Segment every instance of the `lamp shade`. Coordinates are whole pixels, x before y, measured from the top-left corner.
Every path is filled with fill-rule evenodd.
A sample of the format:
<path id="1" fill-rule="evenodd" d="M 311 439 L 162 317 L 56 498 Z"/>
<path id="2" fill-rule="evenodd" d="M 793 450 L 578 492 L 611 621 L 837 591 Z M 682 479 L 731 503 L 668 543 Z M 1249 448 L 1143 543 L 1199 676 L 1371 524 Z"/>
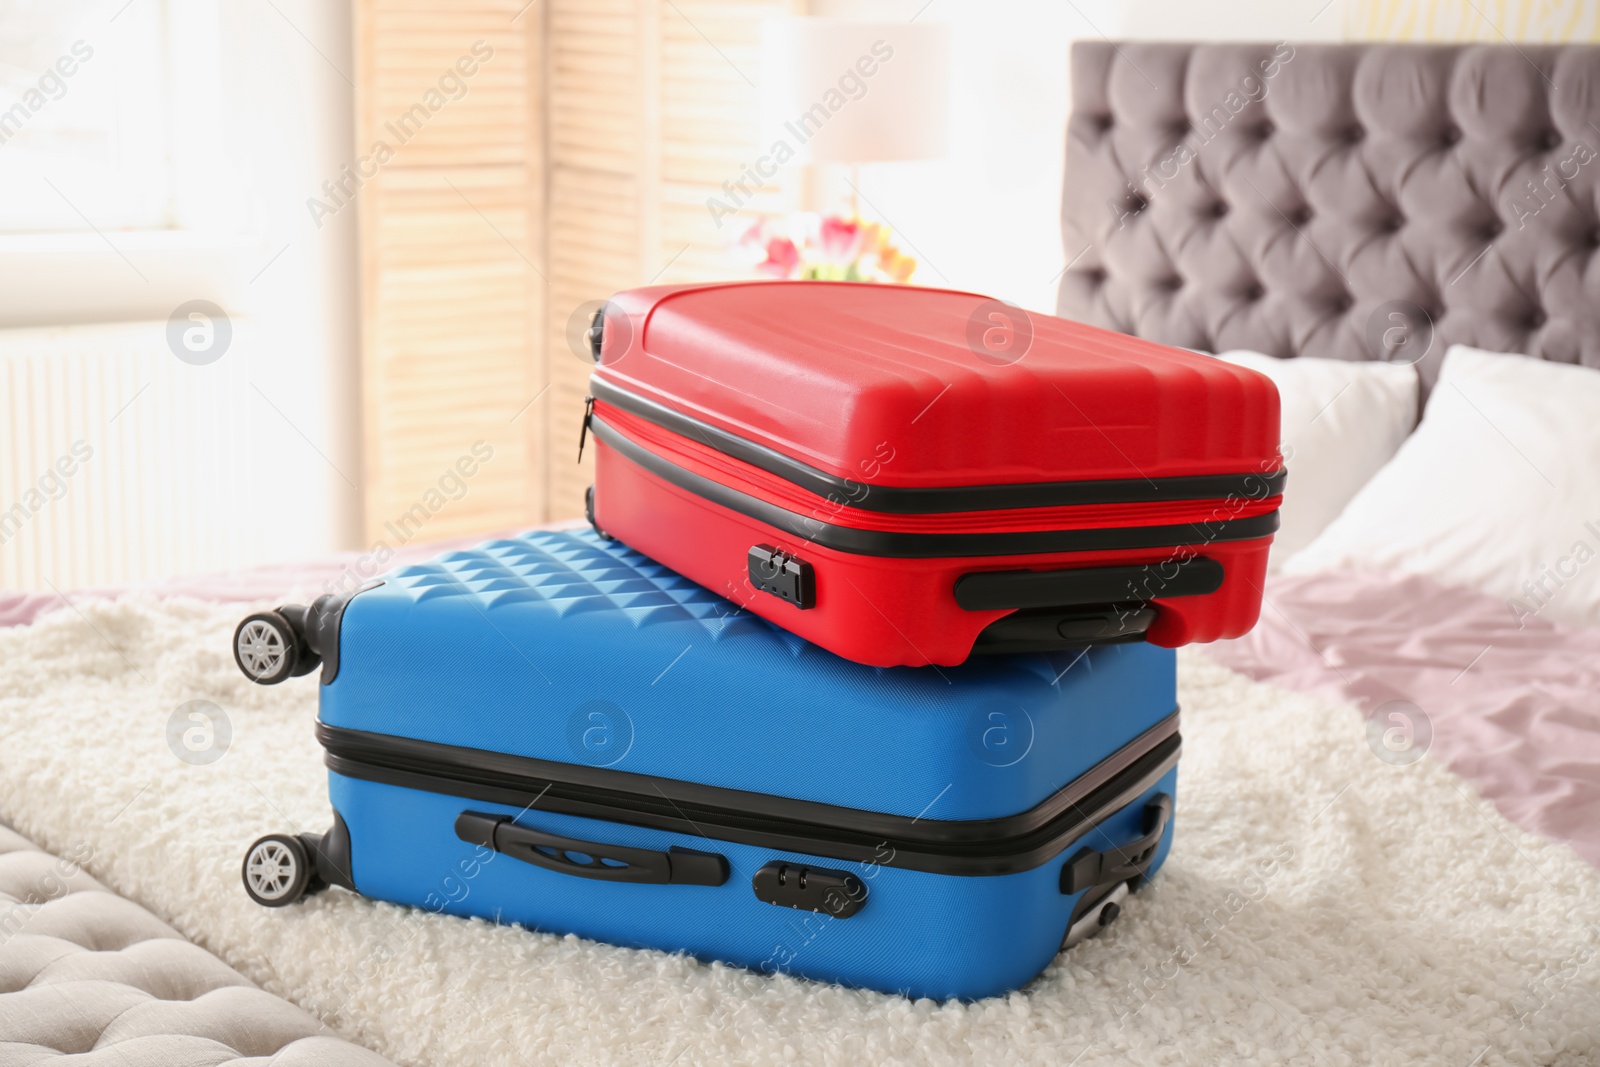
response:
<path id="1" fill-rule="evenodd" d="M 946 153 L 949 112 L 950 31 L 947 23 L 876 23 L 834 18 L 795 17 L 766 20 L 762 34 L 762 143 L 785 161 L 816 163 L 859 163 L 936 158 Z"/>

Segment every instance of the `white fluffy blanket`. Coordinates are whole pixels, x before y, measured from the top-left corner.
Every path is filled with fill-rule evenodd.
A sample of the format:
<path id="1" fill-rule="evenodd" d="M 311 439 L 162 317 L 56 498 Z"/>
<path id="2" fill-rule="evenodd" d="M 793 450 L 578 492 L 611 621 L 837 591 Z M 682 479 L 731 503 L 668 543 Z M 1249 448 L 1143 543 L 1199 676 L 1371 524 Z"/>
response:
<path id="1" fill-rule="evenodd" d="M 260 984 L 320 1016 L 345 1035 L 405 1065 L 638 1064 L 1214 1064 L 1586 1064 L 1600 1059 L 1600 874 L 1567 850 L 1517 830 L 1431 760 L 1400 768 L 1375 758 L 1356 712 L 1253 684 L 1188 651 L 1181 665 L 1185 741 L 1175 847 L 1161 876 L 1131 901 L 1107 935 L 1068 952 L 1026 991 L 974 1005 L 909 1001 L 550 935 L 409 911 L 335 890 L 283 911 L 254 906 L 238 884 L 242 849 L 260 833 L 287 828 L 323 830 L 328 820 L 320 752 L 313 739 L 315 676 L 267 690 L 246 683 L 230 661 L 229 636 L 242 608 L 171 602 L 87 602 L 0 635 L 0 817 L 57 854 L 86 854 L 94 876 L 147 907 Z M 226 754 L 211 764 L 178 759 L 169 743 L 169 719 L 193 699 L 219 704 L 232 726 Z"/>

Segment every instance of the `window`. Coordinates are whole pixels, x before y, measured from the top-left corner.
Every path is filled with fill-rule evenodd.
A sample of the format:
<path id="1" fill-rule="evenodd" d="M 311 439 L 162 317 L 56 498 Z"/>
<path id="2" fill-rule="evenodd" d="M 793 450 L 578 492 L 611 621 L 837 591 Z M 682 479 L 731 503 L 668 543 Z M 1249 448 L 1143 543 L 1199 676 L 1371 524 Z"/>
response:
<path id="1" fill-rule="evenodd" d="M 7 29 L 0 41 L 0 232 L 54 232 L 165 228 L 177 224 L 172 181 L 176 78 L 171 70 L 174 14 L 197 6 L 185 0 L 126 0 L 62 0 L 0 0 L 0 24 Z"/>

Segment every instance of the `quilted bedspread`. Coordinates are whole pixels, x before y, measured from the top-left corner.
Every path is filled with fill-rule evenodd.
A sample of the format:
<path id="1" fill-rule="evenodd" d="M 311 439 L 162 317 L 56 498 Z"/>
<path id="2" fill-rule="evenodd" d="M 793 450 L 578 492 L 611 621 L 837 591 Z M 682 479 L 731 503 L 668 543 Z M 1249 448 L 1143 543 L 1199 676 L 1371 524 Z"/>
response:
<path id="1" fill-rule="evenodd" d="M 42 851 L 13 831 L 0 825 L 0 1064 L 10 1067 L 35 1065 L 98 1067 L 386 1067 L 388 1060 L 333 1036 L 317 1019 L 259 987 L 138 905 L 106 889 L 82 868 L 94 852 L 88 845 L 60 857 Z"/>

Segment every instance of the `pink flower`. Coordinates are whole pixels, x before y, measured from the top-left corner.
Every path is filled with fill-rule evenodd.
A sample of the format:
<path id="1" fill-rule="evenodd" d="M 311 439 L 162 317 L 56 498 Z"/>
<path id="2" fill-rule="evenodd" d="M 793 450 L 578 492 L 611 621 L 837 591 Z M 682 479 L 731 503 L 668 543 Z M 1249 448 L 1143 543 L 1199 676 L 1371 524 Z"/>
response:
<path id="1" fill-rule="evenodd" d="M 765 256 L 765 247 L 770 239 L 771 227 L 766 217 L 757 219 L 745 229 L 735 243 L 735 247 L 741 256 L 746 257 L 750 263 L 758 262 Z"/>
<path id="2" fill-rule="evenodd" d="M 800 254 L 793 241 L 785 237 L 775 237 L 768 240 L 765 247 L 766 257 L 756 268 L 759 272 L 778 278 L 790 278 L 800 264 Z"/>
<path id="3" fill-rule="evenodd" d="M 771 278 L 892 283 L 908 284 L 918 264 L 895 247 L 887 224 L 846 216 L 823 217 L 810 213 L 800 213 L 786 217 L 760 217 L 732 238 L 731 250 L 747 269 Z"/>
<path id="4" fill-rule="evenodd" d="M 854 262 L 860 253 L 865 235 L 858 220 L 830 216 L 822 220 L 817 239 L 818 259 L 824 263 L 846 266 Z"/>

